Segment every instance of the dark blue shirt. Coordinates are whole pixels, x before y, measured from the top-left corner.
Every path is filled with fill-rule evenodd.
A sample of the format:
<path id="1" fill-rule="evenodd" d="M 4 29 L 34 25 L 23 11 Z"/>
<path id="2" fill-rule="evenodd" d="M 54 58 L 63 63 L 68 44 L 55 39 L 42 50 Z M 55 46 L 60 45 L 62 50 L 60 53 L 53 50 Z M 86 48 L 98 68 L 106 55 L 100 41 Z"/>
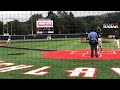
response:
<path id="1" fill-rule="evenodd" d="M 98 37 L 97 33 L 93 31 L 88 34 L 88 38 L 91 40 L 96 40 L 97 42 Z"/>
<path id="2" fill-rule="evenodd" d="M 98 38 L 101 38 L 101 34 L 100 33 L 96 33 L 98 34 Z"/>

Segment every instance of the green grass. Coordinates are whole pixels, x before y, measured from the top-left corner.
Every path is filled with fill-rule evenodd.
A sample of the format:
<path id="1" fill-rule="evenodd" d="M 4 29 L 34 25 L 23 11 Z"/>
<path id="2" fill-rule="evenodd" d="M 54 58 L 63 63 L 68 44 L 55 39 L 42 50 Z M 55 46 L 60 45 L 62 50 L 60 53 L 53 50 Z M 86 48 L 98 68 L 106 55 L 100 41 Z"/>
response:
<path id="1" fill-rule="evenodd" d="M 63 71 L 66 70 L 73 70 L 74 68 L 81 67 L 91 67 L 96 68 L 98 69 L 96 75 L 94 79 L 119 79 L 120 77 L 119 75 L 118 75 L 109 69 L 113 67 L 120 67 L 120 61 L 118 60 L 98 60 L 79 60 L 71 59 L 73 60 L 50 59 L 44 58 L 39 55 L 47 51 L 43 51 L 27 50 L 8 48 L 6 48 L 0 47 L 0 60 L 10 63 L 11 62 L 16 64 L 14 65 L 19 65 L 23 64 L 28 65 L 34 65 L 34 66 L 29 68 L 12 71 L 8 72 L 0 73 L 0 79 L 86 79 L 88 78 L 76 77 L 72 78 L 66 76 L 70 73 Z M 10 44 L 6 45 L 9 46 L 21 47 L 30 48 L 38 48 L 60 50 L 72 50 L 85 49 L 89 49 L 89 46 L 88 41 L 84 40 L 86 41 L 81 42 L 80 39 L 58 39 L 58 41 L 51 40 L 51 41 L 44 42 L 41 40 L 38 41 L 40 42 L 32 42 L 35 40 L 28 40 L 31 42 L 27 42 L 21 43 L 23 42 L 13 43 L 17 41 L 12 41 L 12 43 Z M 44 66 L 51 66 L 53 67 L 44 71 L 47 71 L 51 73 L 42 76 L 25 75 L 21 74 L 32 70 L 37 69 Z M 113 41 L 110 39 L 104 39 L 103 42 L 103 48 L 107 48 L 112 49 L 113 47 Z M 0 66 L 0 68 L 8 67 L 10 66 Z M 46 41 L 45 39 L 44 41 Z"/>

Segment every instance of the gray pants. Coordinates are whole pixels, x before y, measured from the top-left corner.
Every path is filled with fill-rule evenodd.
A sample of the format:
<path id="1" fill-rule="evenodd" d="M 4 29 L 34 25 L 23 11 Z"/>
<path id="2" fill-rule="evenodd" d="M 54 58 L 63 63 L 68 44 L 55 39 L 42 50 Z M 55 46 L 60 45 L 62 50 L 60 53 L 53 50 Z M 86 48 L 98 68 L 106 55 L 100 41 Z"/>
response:
<path id="1" fill-rule="evenodd" d="M 98 58 L 98 54 L 97 45 L 99 43 L 92 41 L 90 41 L 91 51 L 91 57 L 93 57 L 94 55 L 94 51 L 95 53 L 96 58 L 97 56 Z"/>
<path id="2" fill-rule="evenodd" d="M 91 56 L 94 56 L 94 52 L 95 52 L 95 56 L 98 56 L 97 49 L 97 45 L 91 45 Z"/>

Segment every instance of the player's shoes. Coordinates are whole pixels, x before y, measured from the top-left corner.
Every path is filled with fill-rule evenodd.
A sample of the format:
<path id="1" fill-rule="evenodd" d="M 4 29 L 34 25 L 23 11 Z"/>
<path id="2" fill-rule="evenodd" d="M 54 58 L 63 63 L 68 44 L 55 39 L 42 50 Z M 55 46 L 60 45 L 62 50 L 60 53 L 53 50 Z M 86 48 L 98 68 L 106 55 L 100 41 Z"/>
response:
<path id="1" fill-rule="evenodd" d="M 93 55 L 90 56 L 93 57 Z"/>
<path id="2" fill-rule="evenodd" d="M 102 52 L 103 52 L 102 48 L 101 51 Z"/>
<path id="3" fill-rule="evenodd" d="M 98 57 L 98 55 L 95 56 Z"/>

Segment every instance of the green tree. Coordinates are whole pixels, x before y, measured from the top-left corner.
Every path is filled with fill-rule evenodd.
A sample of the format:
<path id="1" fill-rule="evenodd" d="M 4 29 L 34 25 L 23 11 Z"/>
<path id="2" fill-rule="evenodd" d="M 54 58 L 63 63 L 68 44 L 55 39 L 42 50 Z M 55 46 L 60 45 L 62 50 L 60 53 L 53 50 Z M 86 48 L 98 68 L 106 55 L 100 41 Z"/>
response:
<path id="1" fill-rule="evenodd" d="M 0 32 L 1 36 L 3 33 L 3 23 L 4 22 L 0 21 Z"/>
<path id="2" fill-rule="evenodd" d="M 76 32 L 79 33 L 84 32 L 85 33 L 87 28 L 87 24 L 84 20 L 84 19 L 80 17 L 76 17 L 75 20 Z"/>
<path id="3" fill-rule="evenodd" d="M 20 35 L 21 33 L 21 23 L 17 20 L 15 19 L 12 24 L 13 32 L 14 35 Z M 10 26 L 10 22 L 9 25 Z M 9 28 L 10 31 L 10 27 Z"/>

